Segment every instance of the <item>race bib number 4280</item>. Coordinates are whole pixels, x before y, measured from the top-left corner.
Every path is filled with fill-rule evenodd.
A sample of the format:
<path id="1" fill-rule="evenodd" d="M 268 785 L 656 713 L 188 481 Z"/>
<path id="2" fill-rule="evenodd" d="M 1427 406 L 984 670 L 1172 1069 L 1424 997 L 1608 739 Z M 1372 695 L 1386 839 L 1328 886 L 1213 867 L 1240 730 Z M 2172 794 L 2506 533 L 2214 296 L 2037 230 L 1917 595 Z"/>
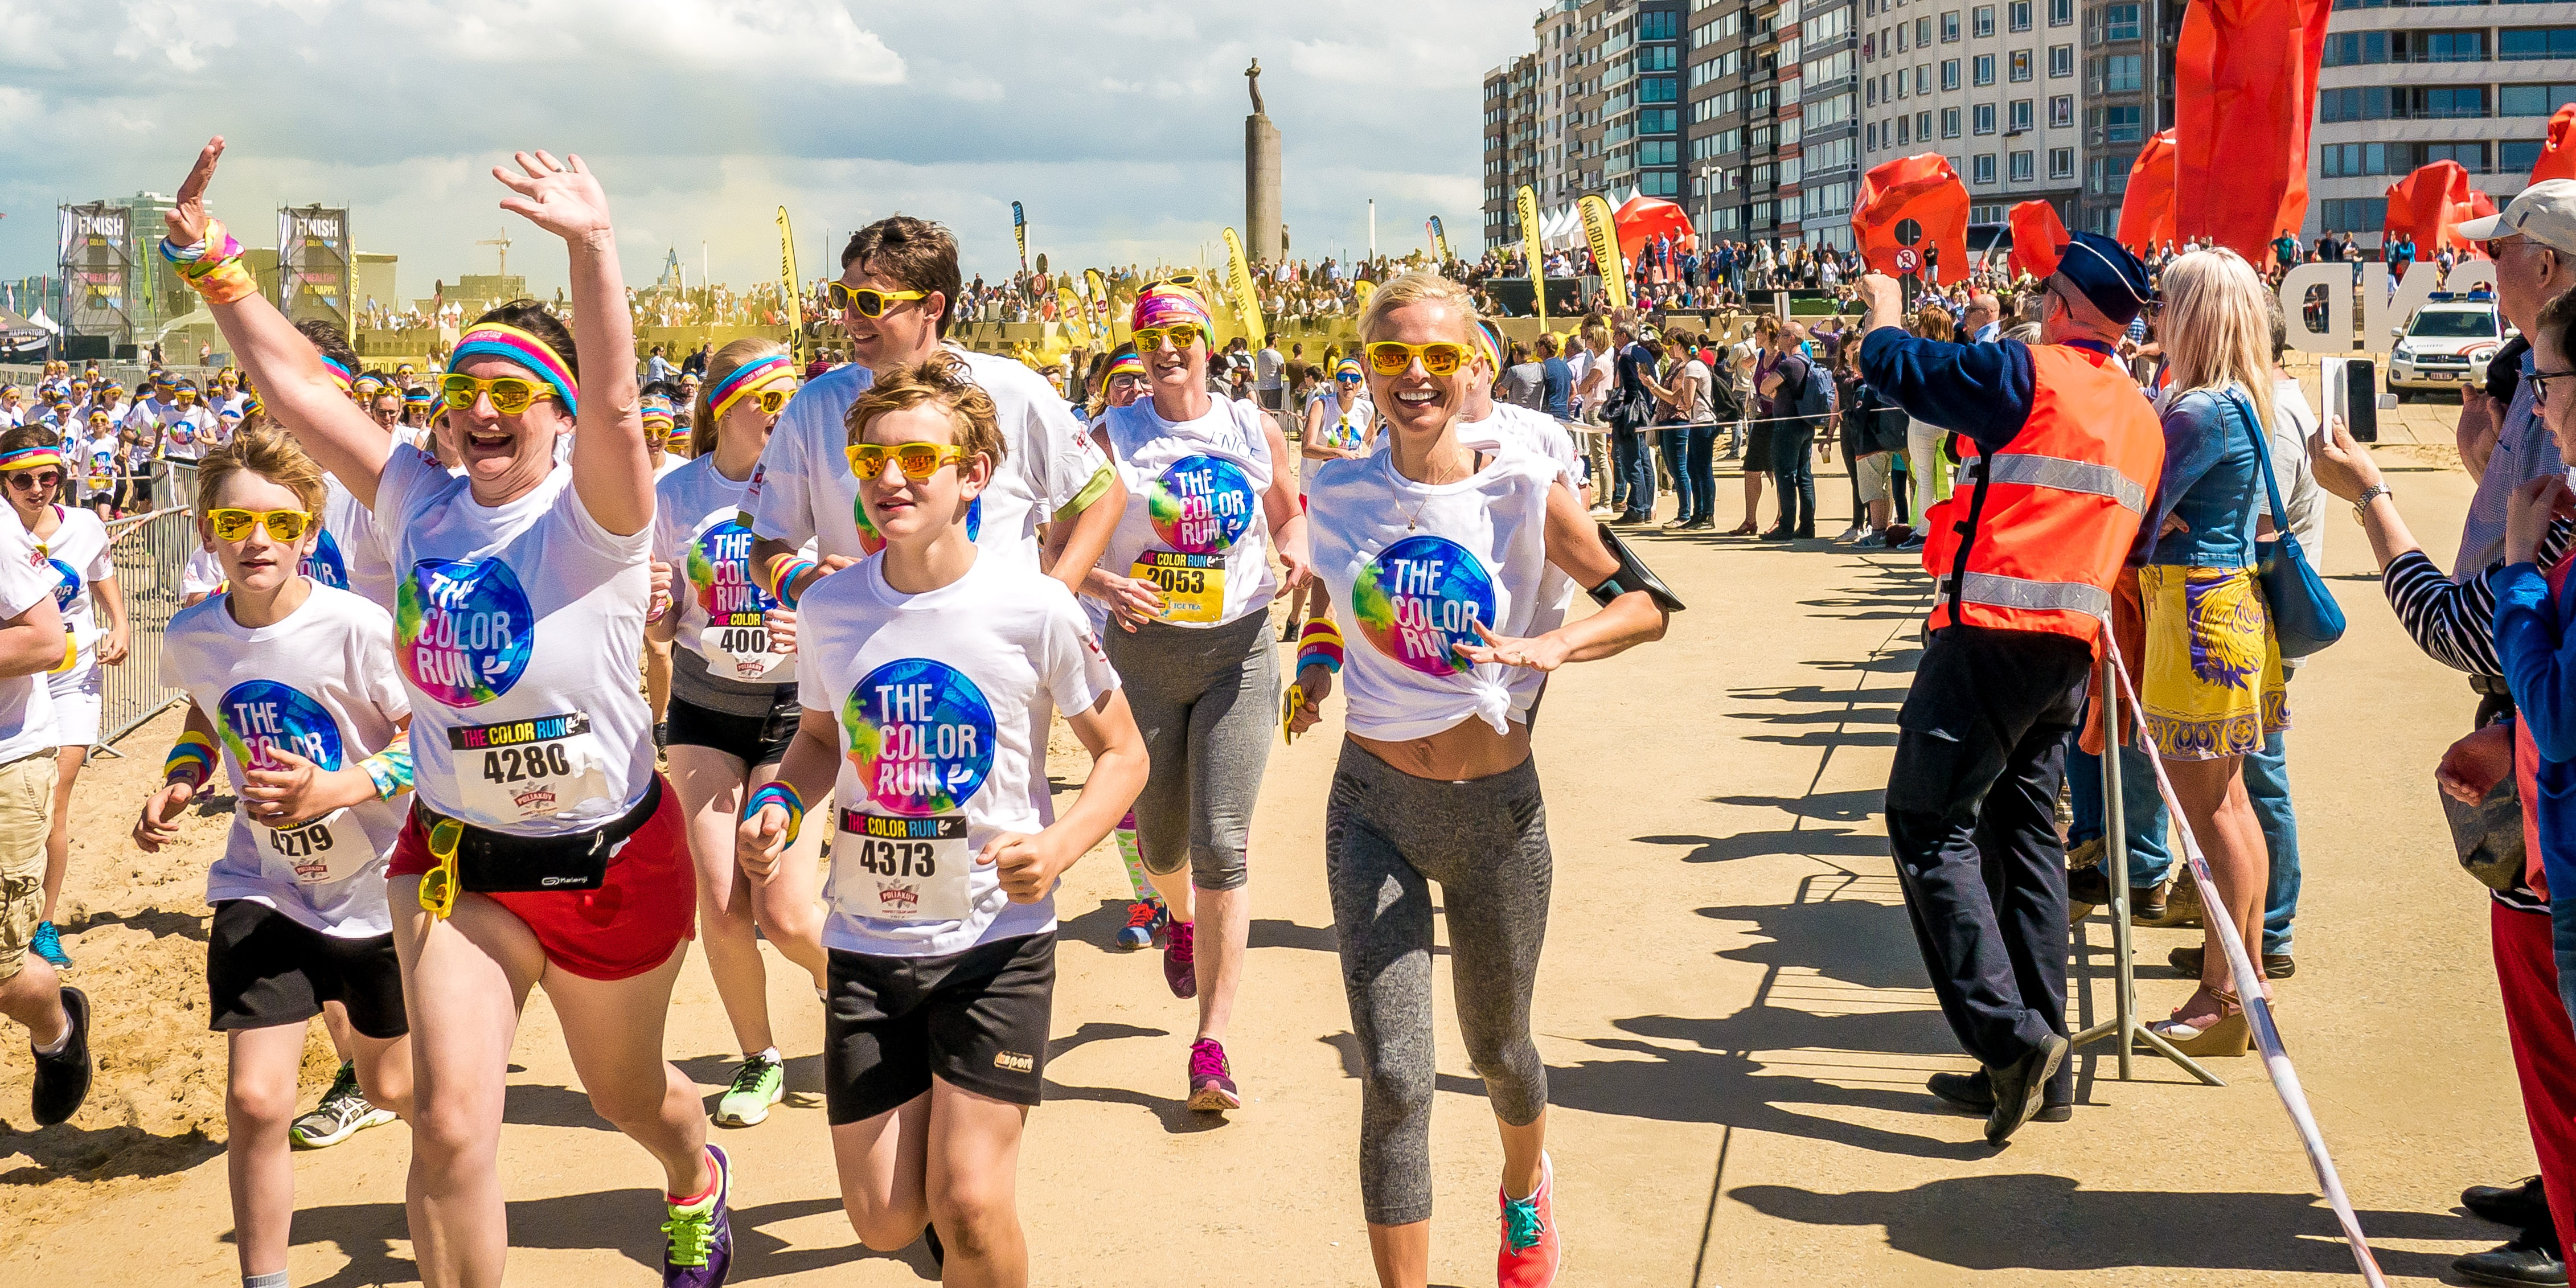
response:
<path id="1" fill-rule="evenodd" d="M 454 762 L 454 782 L 464 803 L 476 818 L 515 821 L 566 813 L 609 796 L 606 752 L 587 715 L 574 712 L 484 726 L 453 728 L 448 735 Z"/>

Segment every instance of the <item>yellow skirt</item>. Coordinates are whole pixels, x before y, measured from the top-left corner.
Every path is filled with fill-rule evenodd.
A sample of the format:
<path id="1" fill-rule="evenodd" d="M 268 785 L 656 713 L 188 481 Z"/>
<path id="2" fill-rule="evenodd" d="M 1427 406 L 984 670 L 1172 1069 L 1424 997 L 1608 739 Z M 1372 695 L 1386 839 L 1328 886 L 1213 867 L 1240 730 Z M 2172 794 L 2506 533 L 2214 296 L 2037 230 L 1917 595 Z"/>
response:
<path id="1" fill-rule="evenodd" d="M 2254 754 L 2262 750 L 2268 733 L 2289 728 L 2281 654 L 2254 570 L 2148 566 L 2139 573 L 2146 620 L 2146 653 L 2141 697 L 2150 730 L 2165 759 L 2202 760 Z"/>

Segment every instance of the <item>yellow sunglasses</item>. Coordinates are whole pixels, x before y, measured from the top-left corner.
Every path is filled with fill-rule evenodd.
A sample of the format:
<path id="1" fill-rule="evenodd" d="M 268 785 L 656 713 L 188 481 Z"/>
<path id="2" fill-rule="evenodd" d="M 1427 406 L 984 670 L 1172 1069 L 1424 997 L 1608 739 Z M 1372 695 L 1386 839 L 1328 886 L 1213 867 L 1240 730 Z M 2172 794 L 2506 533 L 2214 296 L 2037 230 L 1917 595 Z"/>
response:
<path id="1" fill-rule="evenodd" d="M 774 415 L 781 412 L 796 389 L 792 384 L 784 386 L 773 383 L 767 386 L 737 391 L 727 398 L 725 402 L 714 409 L 713 415 L 720 419 L 732 405 L 747 400 L 763 414 Z"/>
<path id="2" fill-rule="evenodd" d="M 226 507 L 207 511 L 210 528 L 216 539 L 231 542 L 246 539 L 255 526 L 264 527 L 271 537 L 280 542 L 295 542 L 301 538 L 314 521 L 306 511 L 284 509 L 263 511 Z"/>
<path id="3" fill-rule="evenodd" d="M 1166 326 L 1139 328 L 1133 332 L 1136 349 L 1141 353 L 1153 352 L 1159 348 L 1163 340 L 1168 337 L 1175 349 L 1186 350 L 1206 335 L 1206 328 L 1196 323 L 1175 323 Z"/>
<path id="4" fill-rule="evenodd" d="M 417 896 L 422 909 L 441 919 L 450 916 L 461 889 L 457 873 L 457 853 L 461 840 L 463 826 L 458 820 L 441 817 L 433 824 L 428 835 L 429 851 L 438 864 L 422 874 Z"/>
<path id="5" fill-rule="evenodd" d="M 856 311 L 861 317 L 880 318 L 894 301 L 925 299 L 925 293 L 917 291 L 886 292 L 875 288 L 852 288 L 834 280 L 826 285 L 827 300 L 834 309 Z"/>
<path id="6" fill-rule="evenodd" d="M 954 462 L 962 463 L 966 455 L 962 448 L 926 442 L 912 442 L 893 445 L 867 443 L 850 445 L 845 451 L 855 478 L 862 480 L 878 477 L 890 457 L 905 477 L 914 482 L 925 481 L 944 465 Z"/>
<path id="7" fill-rule="evenodd" d="M 1451 342 L 1434 342 L 1418 345 L 1392 341 L 1371 342 L 1366 349 L 1371 366 L 1378 374 L 1389 377 L 1402 375 L 1417 357 L 1428 374 L 1437 378 L 1450 377 L 1471 358 L 1471 352 L 1466 346 Z"/>
<path id="8" fill-rule="evenodd" d="M 506 376 L 482 379 L 463 374 L 450 374 L 442 378 L 441 391 L 445 405 L 457 409 L 471 408 L 480 396 L 488 395 L 496 412 L 513 415 L 525 412 L 535 400 L 556 398 L 556 393 L 550 385 L 520 377 Z"/>

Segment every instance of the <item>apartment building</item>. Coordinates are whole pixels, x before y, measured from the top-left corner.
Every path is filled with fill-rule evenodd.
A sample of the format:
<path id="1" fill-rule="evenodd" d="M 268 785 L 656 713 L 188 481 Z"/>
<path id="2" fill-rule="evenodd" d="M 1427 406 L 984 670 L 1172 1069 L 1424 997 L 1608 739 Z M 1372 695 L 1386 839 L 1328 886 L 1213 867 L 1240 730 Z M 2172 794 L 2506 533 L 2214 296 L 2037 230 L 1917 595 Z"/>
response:
<path id="1" fill-rule="evenodd" d="M 2082 95 L 2079 118 L 2083 123 L 2081 218 L 2065 218 L 2068 227 L 2115 234 L 2129 174 L 2144 140 L 2174 123 L 2173 54 L 2179 35 L 2183 4 L 2158 0 L 2082 0 Z"/>
<path id="2" fill-rule="evenodd" d="M 1515 195 L 1524 183 L 1537 192 L 1544 220 L 1555 222 L 1583 195 L 1597 193 L 1616 201 L 1632 191 L 1677 200 L 1682 190 L 1682 22 L 1686 0 L 1554 0 L 1540 8 L 1532 22 L 1534 51 L 1486 74 L 1484 88 L 1484 238 L 1487 246 L 1515 245 L 1521 238 Z"/>
<path id="3" fill-rule="evenodd" d="M 2355 234 L 2360 245 L 2376 246 L 2385 220 L 2385 188 L 2422 165 L 2446 159 L 2462 164 L 2476 186 L 2502 205 L 2523 187 L 2544 143 L 2547 117 L 2576 97 L 2576 3 L 2448 3 L 2433 5 L 2336 0 L 2330 21 L 2310 150 L 2310 207 L 2302 235 L 2310 240 L 2327 231 Z"/>
<path id="4" fill-rule="evenodd" d="M 1947 158 L 1969 191 L 1972 222 L 2002 222 L 2013 204 L 2046 199 L 2070 228 L 2081 227 L 2086 136 L 2079 113 L 2077 0 L 1860 0 L 1860 143 L 1865 167 L 1908 155 L 1936 152 Z"/>
<path id="5" fill-rule="evenodd" d="M 1756 4 L 1738 0 L 1695 0 L 1688 14 L 1684 166 L 1689 177 L 1686 203 L 1703 238 L 1742 241 L 1778 237 L 1779 106 L 1777 16 L 1780 0 Z"/>

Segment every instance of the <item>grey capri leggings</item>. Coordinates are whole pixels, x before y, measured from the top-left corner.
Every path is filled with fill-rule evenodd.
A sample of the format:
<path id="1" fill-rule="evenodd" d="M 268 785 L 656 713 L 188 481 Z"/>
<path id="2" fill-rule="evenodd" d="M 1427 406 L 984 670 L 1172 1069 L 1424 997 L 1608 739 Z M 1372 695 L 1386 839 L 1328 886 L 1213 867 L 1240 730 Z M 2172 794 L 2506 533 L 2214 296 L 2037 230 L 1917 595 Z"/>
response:
<path id="1" fill-rule="evenodd" d="M 1414 778 L 1346 740 L 1332 784 L 1326 820 L 1327 866 L 1341 968 L 1362 1066 L 1363 1094 L 1359 1156 L 1365 1219 L 1376 1226 L 1427 1221 L 1433 1205 L 1428 1133 L 1435 1086 L 1432 881 L 1438 881 L 1452 948 L 1455 1008 L 1467 1051 L 1498 1118 L 1515 1127 L 1535 1122 L 1548 1103 L 1546 1071 L 1530 1035 L 1531 998 L 1550 905 L 1552 866 L 1542 794 L 1533 760 L 1486 778 L 1457 782 Z"/>
<path id="2" fill-rule="evenodd" d="M 1119 676 L 1150 756 L 1149 779 L 1133 808 L 1141 861 L 1154 874 L 1170 875 L 1187 863 L 1197 889 L 1220 892 L 1246 886 L 1249 825 L 1276 729 L 1281 688 L 1267 612 L 1251 612 L 1231 623 L 1200 629 L 1147 621 L 1134 634 L 1114 625 L 1106 632 L 1106 651 Z"/>

